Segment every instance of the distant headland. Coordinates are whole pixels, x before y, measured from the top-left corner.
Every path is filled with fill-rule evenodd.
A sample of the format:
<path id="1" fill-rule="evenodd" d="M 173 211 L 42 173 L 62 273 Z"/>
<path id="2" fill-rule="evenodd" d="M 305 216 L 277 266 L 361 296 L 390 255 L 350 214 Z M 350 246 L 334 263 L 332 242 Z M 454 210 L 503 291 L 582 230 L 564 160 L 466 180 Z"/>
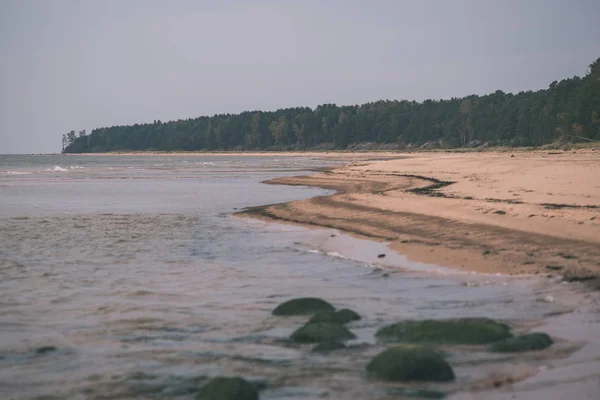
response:
<path id="1" fill-rule="evenodd" d="M 520 92 L 516 94 L 499 91 L 483 96 L 474 95 L 446 100 L 407 101 L 385 100 L 359 105 L 340 106 L 326 103 L 313 109 L 306 107 L 287 108 L 274 111 L 247 111 L 237 114 L 223 114 L 166 122 L 156 120 L 151 123 L 96 128 L 90 133 L 72 131 L 62 136 L 63 153 L 95 153 L 117 151 L 268 151 L 378 150 L 476 148 L 491 146 L 540 146 L 555 142 L 600 141 L 600 57 L 590 67 L 585 77 L 574 77 L 552 82 L 547 89 Z"/>

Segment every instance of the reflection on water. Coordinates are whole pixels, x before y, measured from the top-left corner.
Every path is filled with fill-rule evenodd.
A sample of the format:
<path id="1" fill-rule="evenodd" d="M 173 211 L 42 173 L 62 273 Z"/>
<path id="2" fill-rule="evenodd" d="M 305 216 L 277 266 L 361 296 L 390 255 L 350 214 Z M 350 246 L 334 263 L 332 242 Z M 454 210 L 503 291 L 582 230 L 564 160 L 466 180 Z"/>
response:
<path id="1" fill-rule="evenodd" d="M 327 162 L 302 158 L 277 160 L 268 158 L 154 157 L 78 157 L 37 159 L 24 157 L 1 162 L 0 171 L 11 171 L 0 176 L 0 228 L 0 394 L 2 398 L 42 399 L 84 398 L 91 399 L 172 398 L 191 399 L 208 376 L 240 375 L 265 385 L 261 399 L 315 399 L 319 398 L 362 399 L 392 398 L 395 386 L 369 381 L 363 372 L 367 360 L 383 348 L 374 344 L 373 334 L 379 326 L 402 319 L 483 316 L 510 321 L 517 329 L 530 327 L 548 313 L 564 311 L 562 305 L 538 300 L 549 288 L 539 281 L 504 277 L 421 274 L 375 265 L 381 244 L 370 244 L 328 231 L 243 220 L 230 215 L 237 208 L 289 200 L 324 193 L 315 189 L 260 185 L 258 181 Z M 364 318 L 349 325 L 357 336 L 353 348 L 325 356 L 310 353 L 310 347 L 292 345 L 285 340 L 305 319 L 272 317 L 269 312 L 284 299 L 306 295 L 323 297 L 337 306 L 356 309 Z M 467 348 L 452 350 L 452 362 L 458 377 L 457 383 L 419 387 L 458 391 L 503 374 L 530 376 L 544 364 L 544 356 L 526 356 L 514 359 Z M 571 351 L 567 342 L 557 344 L 558 350 Z"/>

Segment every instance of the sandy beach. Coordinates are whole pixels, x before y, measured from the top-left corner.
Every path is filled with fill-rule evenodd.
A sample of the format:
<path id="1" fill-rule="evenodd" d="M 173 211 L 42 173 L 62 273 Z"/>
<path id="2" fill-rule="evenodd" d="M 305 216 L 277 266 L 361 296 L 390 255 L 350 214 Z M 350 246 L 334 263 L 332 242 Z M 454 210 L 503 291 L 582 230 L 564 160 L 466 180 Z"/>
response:
<path id="1" fill-rule="evenodd" d="M 600 151 L 565 152 L 536 151 L 532 152 L 437 153 L 395 154 L 401 158 L 372 162 L 356 161 L 348 166 L 308 176 L 278 178 L 265 183 L 310 186 L 336 190 L 336 194 L 246 210 L 242 215 L 301 224 L 335 228 L 368 238 L 391 242 L 390 247 L 413 260 L 482 273 L 563 275 L 568 280 L 582 280 L 596 286 L 600 272 Z"/>

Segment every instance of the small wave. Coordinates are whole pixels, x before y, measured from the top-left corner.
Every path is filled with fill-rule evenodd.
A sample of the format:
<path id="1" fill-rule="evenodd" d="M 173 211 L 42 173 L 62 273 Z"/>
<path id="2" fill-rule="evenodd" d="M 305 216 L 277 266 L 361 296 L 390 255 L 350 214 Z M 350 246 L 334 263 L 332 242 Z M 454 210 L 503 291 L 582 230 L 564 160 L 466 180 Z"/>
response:
<path id="1" fill-rule="evenodd" d="M 328 252 L 327 255 L 332 257 L 344 259 L 347 259 L 347 257 L 346 257 L 341 254 L 337 252 Z"/>
<path id="2" fill-rule="evenodd" d="M 200 165 L 211 166 L 216 165 L 212 162 L 198 162 L 195 164 Z"/>
<path id="3" fill-rule="evenodd" d="M 57 166 L 52 167 L 54 168 L 46 169 L 46 171 L 51 172 L 64 172 L 68 171 L 68 169 L 58 166 Z"/>
<path id="4" fill-rule="evenodd" d="M 307 253 L 319 254 L 320 252 L 319 250 L 312 249 L 307 251 L 309 252 Z"/>
<path id="5" fill-rule="evenodd" d="M 20 171 L 6 171 L 4 172 L 8 175 L 27 175 L 32 174 L 32 172 Z"/>
<path id="6" fill-rule="evenodd" d="M 73 170 L 74 169 L 83 169 L 84 167 L 76 165 L 74 166 L 69 166 L 69 169 Z"/>

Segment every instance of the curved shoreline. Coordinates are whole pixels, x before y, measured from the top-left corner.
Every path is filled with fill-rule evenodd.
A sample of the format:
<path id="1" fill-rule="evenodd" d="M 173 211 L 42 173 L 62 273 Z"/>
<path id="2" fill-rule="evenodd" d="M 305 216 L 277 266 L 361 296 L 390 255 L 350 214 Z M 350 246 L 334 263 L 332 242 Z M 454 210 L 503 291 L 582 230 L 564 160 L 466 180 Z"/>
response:
<path id="1" fill-rule="evenodd" d="M 335 194 L 285 203 L 249 208 L 236 215 L 270 220 L 338 229 L 367 238 L 392 242 L 390 247 L 413 260 L 483 273 L 562 275 L 569 281 L 583 281 L 600 289 L 600 185 L 594 183 L 600 175 L 600 155 L 593 153 L 567 153 L 556 156 L 539 152 L 519 155 L 481 153 L 459 154 L 413 154 L 400 159 L 355 164 L 309 176 L 287 177 L 270 180 L 263 183 L 309 186 L 335 190 Z"/>

